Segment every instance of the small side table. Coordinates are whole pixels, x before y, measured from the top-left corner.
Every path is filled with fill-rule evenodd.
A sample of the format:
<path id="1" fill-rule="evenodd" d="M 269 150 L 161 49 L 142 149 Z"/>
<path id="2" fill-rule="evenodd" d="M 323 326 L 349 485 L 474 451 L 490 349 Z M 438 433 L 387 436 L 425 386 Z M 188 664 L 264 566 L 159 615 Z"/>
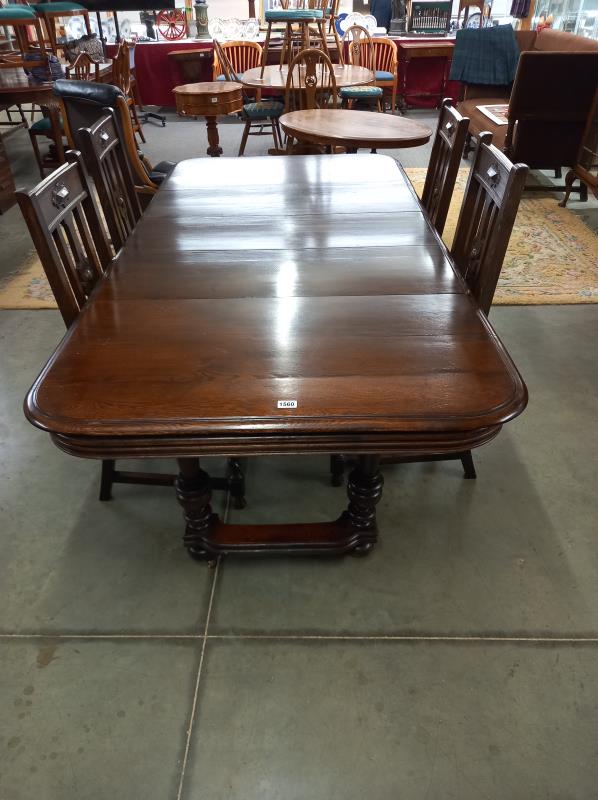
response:
<path id="1" fill-rule="evenodd" d="M 438 107 L 445 96 L 450 64 L 452 60 L 454 45 L 454 41 L 423 41 L 419 42 L 395 40 L 398 48 L 398 68 L 401 79 L 398 92 L 399 96 L 399 103 L 402 111 L 406 106 L 406 98 L 407 94 L 424 97 L 438 97 Z M 407 92 L 407 84 L 408 66 L 411 60 L 418 58 L 444 58 L 444 65 L 440 88 L 440 92 Z"/>
<path id="2" fill-rule="evenodd" d="M 211 81 L 213 82 L 194 83 L 176 87 L 172 90 L 175 96 L 177 113 L 182 116 L 190 116 L 196 118 L 200 116 L 206 117 L 206 122 L 208 143 L 207 154 L 213 157 L 219 157 L 223 152 L 219 144 L 219 138 L 217 124 L 217 117 L 241 111 L 243 107 L 242 88 L 240 83 L 225 81 Z"/>

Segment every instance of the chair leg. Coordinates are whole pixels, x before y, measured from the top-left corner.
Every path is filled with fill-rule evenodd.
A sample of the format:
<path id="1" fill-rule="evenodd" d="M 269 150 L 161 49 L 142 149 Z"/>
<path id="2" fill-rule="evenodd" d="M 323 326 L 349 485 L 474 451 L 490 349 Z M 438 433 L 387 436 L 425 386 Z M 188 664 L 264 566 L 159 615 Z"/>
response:
<path id="1" fill-rule="evenodd" d="M 111 492 L 114 479 L 115 467 L 115 460 L 111 459 L 102 460 L 101 481 L 99 499 L 101 501 L 107 501 L 113 498 Z"/>
<path id="2" fill-rule="evenodd" d="M 243 132 L 241 141 L 238 155 L 243 157 L 245 149 L 250 129 L 251 125 L 251 120 L 247 119 L 245 125 Z"/>
<path id="3" fill-rule="evenodd" d="M 471 451 L 467 451 L 461 454 L 461 462 L 463 467 L 465 479 L 476 479 L 477 476 L 473 460 Z"/>
<path id="4" fill-rule="evenodd" d="M 275 148 L 279 150 L 283 149 L 282 138 L 282 134 L 280 129 L 279 122 L 278 118 L 272 118 L 272 131 Z"/>
<path id="5" fill-rule="evenodd" d="M 344 455 L 330 455 L 330 471 L 331 475 L 330 480 L 332 486 L 341 486 L 343 483 L 345 466 Z"/>
<path id="6" fill-rule="evenodd" d="M 147 143 L 140 123 L 138 118 L 137 113 L 134 102 L 129 106 L 135 132 L 140 136 L 142 143 Z"/>
<path id="7" fill-rule="evenodd" d="M 566 186 L 564 199 L 559 203 L 559 207 L 566 207 L 568 200 L 572 190 L 573 184 L 575 180 L 575 174 L 573 170 L 569 170 L 565 179 L 565 186 Z"/>
<path id="8" fill-rule="evenodd" d="M 45 177 L 44 172 L 44 168 L 43 164 L 40 150 L 37 141 L 37 135 L 30 130 L 29 133 L 33 151 L 37 162 L 40 175 L 43 179 Z"/>
<path id="9" fill-rule="evenodd" d="M 229 485 L 230 495 L 235 509 L 242 509 L 246 507 L 245 492 L 245 480 L 243 471 L 241 465 L 237 459 L 233 458 L 229 458 L 227 464 L 227 478 Z"/>
<path id="10" fill-rule="evenodd" d="M 268 24 L 264 46 L 262 53 L 262 60 L 260 77 L 263 78 L 264 70 L 267 60 L 268 56 L 269 46 L 271 31 L 271 21 Z"/>

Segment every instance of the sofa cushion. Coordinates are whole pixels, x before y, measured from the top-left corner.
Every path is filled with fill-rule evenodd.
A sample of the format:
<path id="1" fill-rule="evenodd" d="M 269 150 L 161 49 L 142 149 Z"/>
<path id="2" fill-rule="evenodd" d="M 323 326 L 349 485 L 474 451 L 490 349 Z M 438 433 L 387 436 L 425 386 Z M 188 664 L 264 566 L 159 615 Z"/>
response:
<path id="1" fill-rule="evenodd" d="M 538 51 L 565 52 L 598 51 L 598 40 L 586 38 L 562 31 L 549 28 L 544 28 L 537 34 L 533 48 Z"/>

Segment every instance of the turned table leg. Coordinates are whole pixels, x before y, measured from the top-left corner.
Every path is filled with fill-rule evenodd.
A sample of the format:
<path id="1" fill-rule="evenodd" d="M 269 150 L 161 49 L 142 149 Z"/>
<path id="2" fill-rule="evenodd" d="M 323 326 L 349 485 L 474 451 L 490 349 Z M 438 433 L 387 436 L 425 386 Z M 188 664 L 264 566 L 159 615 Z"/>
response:
<path id="1" fill-rule="evenodd" d="M 206 116 L 206 123 L 208 143 L 207 154 L 212 157 L 219 157 L 223 152 L 222 148 L 219 145 L 219 136 L 217 124 L 217 116 Z"/>
<path id="2" fill-rule="evenodd" d="M 359 555 L 363 555 L 370 551 L 377 540 L 376 507 L 382 496 L 384 479 L 379 469 L 380 457 L 373 455 L 361 455 L 356 466 L 349 475 L 347 489 L 349 503 L 345 516 L 346 521 L 356 536 L 356 545 L 353 552 Z"/>
<path id="3" fill-rule="evenodd" d="M 209 474 L 200 468 L 199 458 L 179 458 L 178 463 L 180 472 L 175 482 L 176 493 L 178 501 L 183 508 L 186 526 L 183 542 L 191 557 L 200 560 L 214 558 L 213 554 L 208 553 L 205 548 L 204 542 L 217 518 L 212 512 L 210 501 L 211 497 L 210 480 Z"/>

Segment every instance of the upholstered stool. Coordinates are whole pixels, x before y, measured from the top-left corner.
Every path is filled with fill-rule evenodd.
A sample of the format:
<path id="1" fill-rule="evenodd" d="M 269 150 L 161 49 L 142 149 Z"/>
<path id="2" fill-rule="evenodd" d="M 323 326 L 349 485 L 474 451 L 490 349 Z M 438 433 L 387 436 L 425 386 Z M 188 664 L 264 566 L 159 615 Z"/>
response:
<path id="1" fill-rule="evenodd" d="M 39 3 L 31 6 L 39 17 L 43 20 L 51 50 L 58 56 L 57 48 L 56 18 L 79 16 L 83 17 L 87 35 L 92 35 L 88 10 L 78 3 L 67 0 L 63 0 L 58 2 L 53 2 Z"/>
<path id="2" fill-rule="evenodd" d="M 299 0 L 304 3 L 308 2 L 314 7 L 308 7 L 288 9 L 289 0 L 282 0 L 283 8 L 267 11 L 264 18 L 268 24 L 266 38 L 262 58 L 262 67 L 261 76 L 263 77 L 264 69 L 267 63 L 272 24 L 276 22 L 285 22 L 285 32 L 280 61 L 281 68 L 285 61 L 285 56 L 288 56 L 288 62 L 292 61 L 294 45 L 298 41 L 297 53 L 303 49 L 308 49 L 311 45 L 310 41 L 312 34 L 309 25 L 316 25 L 316 41 L 324 52 L 328 55 L 323 6 L 327 0 Z M 296 34 L 293 30 L 294 23 L 300 28 Z"/>

